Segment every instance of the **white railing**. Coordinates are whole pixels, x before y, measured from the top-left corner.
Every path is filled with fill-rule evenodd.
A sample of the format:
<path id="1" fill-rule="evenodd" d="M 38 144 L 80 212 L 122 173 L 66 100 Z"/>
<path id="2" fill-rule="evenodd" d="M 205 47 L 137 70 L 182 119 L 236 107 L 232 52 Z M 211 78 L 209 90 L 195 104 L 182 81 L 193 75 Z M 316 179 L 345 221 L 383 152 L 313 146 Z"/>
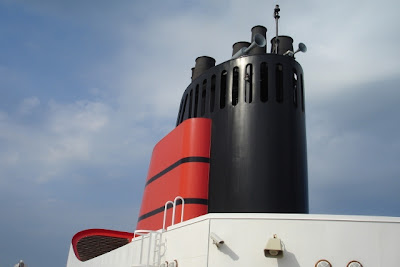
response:
<path id="1" fill-rule="evenodd" d="M 164 206 L 163 224 L 162 230 L 164 231 L 166 229 L 165 225 L 166 227 L 166 220 L 167 212 L 168 204 L 172 204 L 173 206 L 173 210 L 174 208 L 174 202 L 170 201 L 167 201 Z M 173 219 L 172 219 L 173 221 L 175 220 Z"/>
<path id="2" fill-rule="evenodd" d="M 173 205 L 173 211 L 172 216 L 171 225 L 174 225 L 175 223 L 175 214 L 177 202 L 179 200 L 181 200 L 182 204 L 181 217 L 181 221 L 179 222 L 183 222 L 184 214 L 184 207 L 185 203 L 184 199 L 180 196 L 177 196 L 172 203 L 172 201 L 167 201 L 164 206 L 164 213 L 163 222 L 163 226 L 162 231 L 166 230 L 166 221 L 168 205 L 171 204 Z"/>
<path id="3" fill-rule="evenodd" d="M 140 266 L 148 266 L 146 267 L 154 266 L 158 266 L 160 265 L 161 255 L 161 250 L 162 232 L 149 230 L 135 230 L 133 238 L 134 239 L 138 236 L 142 237 L 141 238 L 140 250 L 139 263 L 132 266 L 135 266 L 133 267 Z M 143 261 L 144 243 L 145 238 L 148 238 L 147 257 L 145 264 Z M 152 249 L 151 249 L 153 246 L 153 251 L 152 256 L 153 254 L 152 262 L 150 262 L 150 258 Z"/>

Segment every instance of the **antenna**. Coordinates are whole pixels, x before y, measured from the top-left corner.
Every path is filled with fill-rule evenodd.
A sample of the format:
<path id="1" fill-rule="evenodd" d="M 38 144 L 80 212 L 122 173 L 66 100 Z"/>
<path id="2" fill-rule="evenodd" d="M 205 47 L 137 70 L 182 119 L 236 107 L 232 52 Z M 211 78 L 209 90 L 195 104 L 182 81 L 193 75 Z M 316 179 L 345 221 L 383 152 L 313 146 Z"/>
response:
<path id="1" fill-rule="evenodd" d="M 280 10 L 279 5 L 276 5 L 274 11 L 274 16 L 276 23 L 276 36 L 275 40 L 274 49 L 275 53 L 278 54 L 278 46 L 279 42 L 278 37 L 278 21 L 280 17 L 279 14 Z"/>

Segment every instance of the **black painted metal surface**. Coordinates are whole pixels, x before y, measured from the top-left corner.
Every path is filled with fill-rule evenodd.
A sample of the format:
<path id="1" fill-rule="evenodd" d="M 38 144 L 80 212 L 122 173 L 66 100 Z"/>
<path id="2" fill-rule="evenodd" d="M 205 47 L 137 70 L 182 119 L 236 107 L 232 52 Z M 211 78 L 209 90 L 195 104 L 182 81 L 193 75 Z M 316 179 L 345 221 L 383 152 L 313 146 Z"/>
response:
<path id="1" fill-rule="evenodd" d="M 255 41 L 254 40 L 255 35 L 258 34 L 262 35 L 265 39 L 266 37 L 267 30 L 264 26 L 258 25 L 256 26 L 254 26 L 251 30 L 252 34 L 251 38 L 251 42 Z M 265 54 L 267 50 L 266 51 L 267 47 L 265 46 L 263 47 L 257 47 L 250 51 L 249 55 L 264 54 Z"/>
<path id="2" fill-rule="evenodd" d="M 278 36 L 278 54 L 281 55 L 282 55 L 288 51 L 293 51 L 293 40 L 291 37 L 287 36 Z M 273 53 L 273 49 L 275 42 L 276 37 L 275 37 L 271 39 L 271 53 Z"/>
<path id="3" fill-rule="evenodd" d="M 209 212 L 263 212 L 286 213 L 308 213 L 307 158 L 304 103 L 304 81 L 302 68 L 292 57 L 270 54 L 261 55 L 245 56 L 225 62 L 206 71 L 191 83 L 183 94 L 182 102 L 178 117 L 177 124 L 188 118 L 203 117 L 212 118 L 212 130 L 209 193 Z"/>

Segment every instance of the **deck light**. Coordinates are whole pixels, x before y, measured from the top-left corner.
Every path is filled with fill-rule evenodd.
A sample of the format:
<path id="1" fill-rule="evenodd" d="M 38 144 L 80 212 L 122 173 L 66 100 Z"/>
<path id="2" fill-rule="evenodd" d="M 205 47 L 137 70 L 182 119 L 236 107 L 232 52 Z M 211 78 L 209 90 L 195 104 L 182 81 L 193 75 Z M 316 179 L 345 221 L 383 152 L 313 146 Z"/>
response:
<path id="1" fill-rule="evenodd" d="M 283 252 L 281 240 L 275 235 L 274 234 L 273 238 L 270 238 L 267 243 L 266 248 L 265 246 L 264 253 L 265 257 L 281 257 L 283 256 Z"/>
<path id="2" fill-rule="evenodd" d="M 219 236 L 212 232 L 210 233 L 210 237 L 213 241 L 213 245 L 214 243 L 219 249 L 224 243 L 224 242 Z"/>

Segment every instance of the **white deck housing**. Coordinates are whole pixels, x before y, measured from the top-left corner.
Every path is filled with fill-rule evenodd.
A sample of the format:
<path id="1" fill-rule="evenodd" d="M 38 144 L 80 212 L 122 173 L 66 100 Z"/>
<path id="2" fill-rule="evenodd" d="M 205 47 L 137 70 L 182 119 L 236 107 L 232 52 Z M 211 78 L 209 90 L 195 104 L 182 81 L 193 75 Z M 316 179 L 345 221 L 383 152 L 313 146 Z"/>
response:
<path id="1" fill-rule="evenodd" d="M 387 217 L 325 215 L 293 214 L 255 214 L 237 213 L 204 215 L 169 227 L 162 233 L 152 234 L 149 250 L 149 236 L 135 238 L 131 243 L 105 254 L 84 262 L 79 261 L 75 256 L 71 245 L 67 267 L 94 267 L 107 266 L 118 267 L 141 266 L 168 266 L 191 267 L 252 266 L 291 267 L 307 266 L 330 267 L 324 263 L 317 264 L 321 260 L 327 260 L 333 267 L 382 266 L 392 267 L 400 266 L 400 218 Z M 283 249 L 283 254 L 282 258 L 266 257 L 263 253 L 268 240 L 275 235 L 280 238 Z M 213 232 L 225 242 L 217 248 L 210 236 Z M 348 264 L 354 260 L 362 265 L 355 264 Z"/>

